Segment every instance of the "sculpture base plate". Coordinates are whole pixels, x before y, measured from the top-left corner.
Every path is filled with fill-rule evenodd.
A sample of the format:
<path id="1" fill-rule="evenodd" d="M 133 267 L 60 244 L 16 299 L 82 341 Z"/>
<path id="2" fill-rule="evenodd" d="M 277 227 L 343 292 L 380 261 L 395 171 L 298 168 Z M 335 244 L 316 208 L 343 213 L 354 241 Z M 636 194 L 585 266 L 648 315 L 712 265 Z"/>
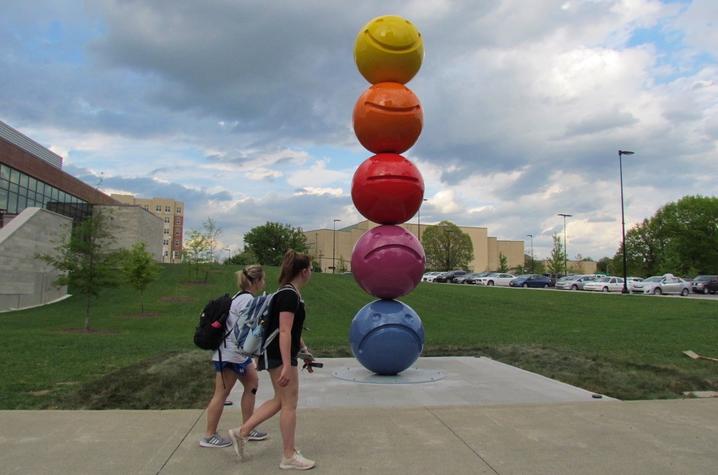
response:
<path id="1" fill-rule="evenodd" d="M 446 375 L 445 371 L 411 367 L 395 375 L 379 375 L 370 371 L 363 367 L 343 367 L 332 372 L 332 376 L 341 380 L 359 383 L 378 384 L 409 384 L 432 383 L 444 379 Z"/>

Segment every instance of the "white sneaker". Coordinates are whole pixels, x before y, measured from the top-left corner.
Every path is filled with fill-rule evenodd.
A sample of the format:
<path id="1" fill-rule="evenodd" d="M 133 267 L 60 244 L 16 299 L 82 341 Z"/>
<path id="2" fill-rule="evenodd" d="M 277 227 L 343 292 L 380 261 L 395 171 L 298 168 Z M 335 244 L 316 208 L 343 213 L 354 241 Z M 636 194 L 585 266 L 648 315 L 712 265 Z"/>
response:
<path id="1" fill-rule="evenodd" d="M 234 442 L 233 446 L 236 454 L 241 460 L 245 460 L 245 447 L 249 438 L 240 436 L 240 429 L 230 429 L 228 432 L 229 436 L 232 440 Z"/>
<path id="2" fill-rule="evenodd" d="M 299 450 L 295 450 L 293 457 L 289 458 L 282 457 L 280 465 L 280 469 L 286 469 L 307 470 L 311 469 L 316 465 L 315 461 L 306 458 L 302 456 Z"/>

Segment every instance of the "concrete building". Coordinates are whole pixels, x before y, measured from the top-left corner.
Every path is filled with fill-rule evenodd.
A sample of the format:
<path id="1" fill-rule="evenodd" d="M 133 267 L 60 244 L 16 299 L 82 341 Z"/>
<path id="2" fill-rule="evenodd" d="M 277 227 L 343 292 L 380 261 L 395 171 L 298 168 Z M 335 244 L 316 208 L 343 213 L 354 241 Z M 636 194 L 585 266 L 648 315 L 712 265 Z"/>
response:
<path id="1" fill-rule="evenodd" d="M 151 213 L 161 218 L 164 224 L 162 232 L 161 245 L 161 250 L 162 262 L 169 263 L 177 263 L 181 261 L 183 237 L 184 208 L 183 203 L 172 199 L 164 198 L 157 198 L 147 199 L 137 198 L 131 195 L 111 194 L 111 197 L 119 202 L 131 205 L 140 206 Z"/>
<path id="2" fill-rule="evenodd" d="M 336 271 L 351 270 L 351 255 L 355 244 L 364 233 L 378 224 L 366 220 L 356 224 L 338 229 L 320 229 L 305 231 L 309 251 L 321 267 L 323 272 L 332 272 L 332 255 L 336 264 Z M 499 240 L 495 237 L 489 236 L 487 228 L 479 227 L 459 226 L 463 233 L 468 234 L 472 241 L 474 258 L 469 264 L 469 269 L 476 272 L 499 269 L 499 254 L 506 256 L 509 268 L 524 264 L 524 241 Z M 411 223 L 405 223 L 400 225 L 418 237 L 419 229 L 417 224 Z M 421 234 L 434 225 L 421 223 Z"/>
<path id="3" fill-rule="evenodd" d="M 95 213 L 102 212 L 108 216 L 108 228 L 114 239 L 113 243 L 106 248 L 110 250 L 128 249 L 137 243 L 144 243 L 146 251 L 152 255 L 155 261 L 163 262 L 163 252 L 161 238 L 164 228 L 162 219 L 139 206 L 125 205 L 97 205 L 92 208 Z"/>

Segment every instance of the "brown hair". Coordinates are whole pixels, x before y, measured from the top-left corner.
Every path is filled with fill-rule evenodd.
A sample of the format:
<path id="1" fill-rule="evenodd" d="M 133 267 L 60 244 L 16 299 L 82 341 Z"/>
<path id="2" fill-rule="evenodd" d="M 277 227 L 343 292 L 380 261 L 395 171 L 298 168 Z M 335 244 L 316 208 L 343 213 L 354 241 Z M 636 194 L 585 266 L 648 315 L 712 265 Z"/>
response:
<path id="1" fill-rule="evenodd" d="M 235 272 L 236 279 L 238 288 L 243 291 L 247 291 L 253 283 L 257 282 L 263 279 L 265 275 L 263 269 L 260 265 L 254 264 L 256 265 L 250 265 L 244 268 L 243 270 Z"/>
<path id="2" fill-rule="evenodd" d="M 280 285 L 285 285 L 289 283 L 303 270 L 311 266 L 311 256 L 302 253 L 298 253 L 292 249 L 289 249 L 285 254 L 282 262 L 280 275 L 278 280 Z"/>

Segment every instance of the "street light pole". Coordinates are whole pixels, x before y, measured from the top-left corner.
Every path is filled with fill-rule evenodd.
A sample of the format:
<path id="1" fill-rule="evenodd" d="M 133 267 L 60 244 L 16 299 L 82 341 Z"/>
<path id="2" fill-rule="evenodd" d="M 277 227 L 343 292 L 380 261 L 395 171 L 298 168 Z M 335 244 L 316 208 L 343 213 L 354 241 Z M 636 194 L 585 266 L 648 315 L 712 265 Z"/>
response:
<path id="1" fill-rule="evenodd" d="M 341 221 L 341 219 L 335 219 L 337 218 L 333 219 L 333 239 L 332 260 L 332 273 L 334 274 L 336 269 L 335 260 L 336 235 L 336 223 Z"/>
<path id="2" fill-rule="evenodd" d="M 566 218 L 568 217 L 572 217 L 572 215 L 563 213 L 559 213 L 558 216 L 562 216 L 564 220 L 564 276 L 568 275 L 567 274 L 567 254 L 568 256 L 567 249 L 566 228 Z"/>
<path id="3" fill-rule="evenodd" d="M 418 210 L 418 226 L 417 224 L 418 229 L 418 233 L 417 234 L 419 242 L 421 242 L 421 234 L 420 219 L 421 203 Z M 422 202 L 424 202 L 428 201 L 428 199 L 423 199 Z"/>
<path id="4" fill-rule="evenodd" d="M 527 238 L 528 236 L 530 238 L 531 258 L 531 273 L 534 273 L 534 260 L 533 241 L 533 234 L 527 234 Z"/>
<path id="5" fill-rule="evenodd" d="M 630 292 L 627 287 L 627 262 L 625 240 L 625 226 L 624 203 L 622 172 L 622 155 L 632 155 L 635 153 L 631 151 L 618 150 L 619 161 L 620 183 L 621 207 L 622 229 L 622 243 L 623 265 L 623 286 L 622 293 L 626 294 Z"/>
<path id="6" fill-rule="evenodd" d="M 228 253 L 228 262 L 231 258 L 231 248 L 224 248 Z"/>

